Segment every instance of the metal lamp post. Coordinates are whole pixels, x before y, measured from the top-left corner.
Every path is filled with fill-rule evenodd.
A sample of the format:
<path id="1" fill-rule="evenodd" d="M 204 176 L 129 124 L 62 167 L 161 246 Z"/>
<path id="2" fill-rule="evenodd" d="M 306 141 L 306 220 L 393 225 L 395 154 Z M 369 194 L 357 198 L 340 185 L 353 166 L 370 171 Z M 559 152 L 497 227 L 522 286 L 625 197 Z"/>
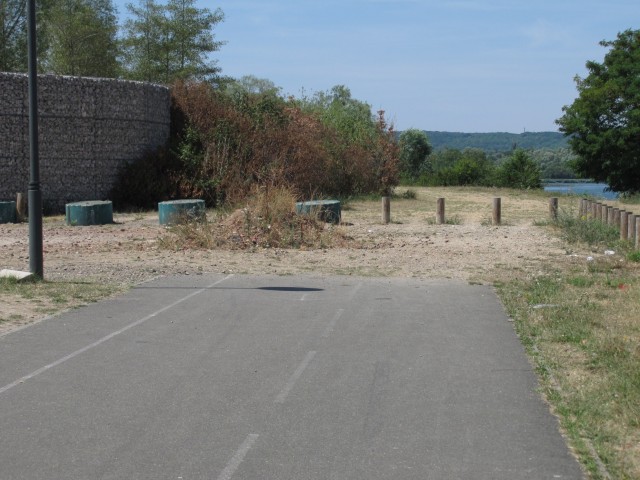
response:
<path id="1" fill-rule="evenodd" d="M 35 0 L 28 0 L 27 9 L 28 47 L 28 75 L 29 97 L 29 132 L 30 154 L 30 179 L 28 189 L 29 221 L 29 256 L 30 272 L 43 279 L 42 198 L 40 186 L 39 163 L 38 122 L 37 77 L 36 15 Z"/>

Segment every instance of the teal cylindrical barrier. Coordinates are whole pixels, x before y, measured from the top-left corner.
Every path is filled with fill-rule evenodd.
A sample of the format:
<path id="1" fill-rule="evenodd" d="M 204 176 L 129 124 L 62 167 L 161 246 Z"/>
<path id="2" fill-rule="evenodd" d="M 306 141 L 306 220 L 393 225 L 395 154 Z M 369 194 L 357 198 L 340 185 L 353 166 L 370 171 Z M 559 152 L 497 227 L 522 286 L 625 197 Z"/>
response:
<path id="1" fill-rule="evenodd" d="M 318 200 L 314 201 L 296 202 L 296 211 L 298 214 L 313 215 L 317 215 L 318 218 L 328 223 L 339 224 L 341 219 L 341 205 L 339 200 Z"/>
<path id="2" fill-rule="evenodd" d="M 0 223 L 16 223 L 16 201 L 0 201 Z"/>
<path id="3" fill-rule="evenodd" d="M 82 202 L 69 203 L 65 205 L 66 219 L 66 224 L 74 226 L 79 226 L 100 225 L 113 223 L 113 209 L 111 201 L 84 201 Z"/>
<path id="4" fill-rule="evenodd" d="M 204 200 L 194 199 L 179 200 L 167 201 L 158 203 L 159 221 L 160 225 L 168 225 L 175 224 L 187 221 L 202 220 L 206 217 Z"/>

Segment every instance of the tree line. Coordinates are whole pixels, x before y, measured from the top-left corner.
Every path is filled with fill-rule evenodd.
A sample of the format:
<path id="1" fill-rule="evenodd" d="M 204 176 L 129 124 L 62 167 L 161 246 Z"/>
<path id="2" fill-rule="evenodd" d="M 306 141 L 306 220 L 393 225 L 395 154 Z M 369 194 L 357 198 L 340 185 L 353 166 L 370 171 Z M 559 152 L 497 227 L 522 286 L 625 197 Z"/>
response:
<path id="1" fill-rule="evenodd" d="M 435 151 L 445 148 L 452 148 L 462 150 L 466 148 L 478 148 L 490 153 L 510 151 L 516 148 L 521 148 L 525 150 L 554 150 L 568 147 L 567 139 L 561 132 L 525 132 L 518 134 L 503 132 L 472 133 L 435 131 L 425 131 Z"/>
<path id="2" fill-rule="evenodd" d="M 530 152 L 516 150 L 500 165 L 501 158 L 491 164 L 486 153 L 472 149 L 458 150 L 445 150 L 432 155 L 421 153 L 413 165 L 420 165 L 419 169 L 407 167 L 407 158 L 403 159 L 402 171 L 406 181 L 445 184 L 452 182 L 479 184 L 492 183 L 498 184 L 506 178 L 504 169 L 518 158 L 521 163 L 527 156 L 526 172 L 534 172 L 530 168 L 537 167 L 546 178 L 557 178 L 572 173 L 579 177 L 607 183 L 611 190 L 628 196 L 640 193 L 640 82 L 640 30 L 628 30 L 618 33 L 616 40 L 599 42 L 601 46 L 608 48 L 602 62 L 586 61 L 588 74 L 584 77 L 575 76 L 578 97 L 570 104 L 563 107 L 563 115 L 556 120 L 560 131 L 566 138 L 569 148 L 552 151 L 546 149 Z M 416 154 L 419 149 L 411 149 L 412 154 Z M 525 167 L 523 162 L 518 168 Z M 413 137 L 421 132 L 414 132 Z"/>
<path id="3" fill-rule="evenodd" d="M 420 153 L 422 146 L 407 137 L 396 142 L 387 135 L 391 130 L 382 117 L 373 116 L 368 105 L 350 98 L 347 87 L 315 95 L 313 99 L 284 99 L 270 82 L 249 77 L 238 80 L 222 78 L 217 62 L 210 57 L 224 44 L 215 38 L 214 27 L 224 19 L 223 11 L 196 7 L 195 0 L 141 0 L 127 6 L 128 18 L 118 26 L 116 10 L 111 0 L 39 0 L 37 4 L 38 46 L 39 65 L 42 72 L 60 74 L 141 80 L 171 85 L 177 82 L 201 82 L 192 85 L 209 93 L 200 93 L 211 111 L 221 111 L 231 115 L 215 125 L 199 122 L 197 110 L 182 109 L 186 127 L 174 133 L 173 144 L 180 147 L 170 155 L 189 165 L 187 152 L 192 152 L 206 164 L 215 152 L 233 147 L 235 158 L 244 158 L 249 177 L 260 177 L 274 165 L 285 165 L 286 178 L 295 178 L 292 159 L 306 148 L 310 148 L 310 158 L 321 158 L 322 170 L 339 176 L 324 183 L 328 192 L 364 191 L 368 189 L 386 190 L 397 181 L 398 172 L 405 181 L 433 184 L 520 184 L 508 169 L 518 169 L 528 180 L 522 185 L 533 186 L 535 173 L 548 178 L 576 175 L 608 183 L 614 191 L 631 194 L 640 192 L 640 84 L 640 30 L 625 30 L 614 41 L 603 41 L 600 45 L 609 48 L 603 62 L 587 61 L 587 77 L 575 77 L 579 97 L 563 109 L 564 115 L 556 121 L 566 138 L 570 149 L 519 150 L 486 152 L 475 149 L 451 149 L 433 152 L 428 140 L 429 154 Z M 0 71 L 23 72 L 27 70 L 26 0 L 1 0 L 0 5 Z M 214 163 L 218 169 L 213 176 L 202 180 L 217 185 L 215 196 L 220 197 L 230 191 L 225 182 L 230 171 L 223 163 Z M 265 166 L 249 168 L 248 152 L 259 152 L 257 131 L 266 136 L 262 139 L 273 148 L 263 159 Z M 249 139 L 218 135 L 231 125 L 253 135 Z M 306 143 L 285 128 L 313 131 L 316 141 Z M 265 105 L 270 105 L 276 109 L 258 114 Z M 348 123 L 366 117 L 366 121 L 356 125 Z M 374 170 L 368 172 L 360 168 L 364 165 Z M 302 191 L 310 184 L 301 181 Z M 277 137 L 282 145 L 275 147 Z M 421 160 L 410 160 L 416 154 Z M 374 156 L 365 161 L 363 155 Z M 297 145 L 289 141 L 298 138 Z"/>
<path id="4" fill-rule="evenodd" d="M 528 152 L 517 148 L 497 162 L 481 149 L 467 148 L 463 150 L 445 148 L 434 152 L 424 131 L 411 129 L 401 133 L 399 137 L 400 155 L 400 181 L 405 184 L 428 186 L 492 186 L 527 189 L 542 188 L 541 169 Z"/>
<path id="5" fill-rule="evenodd" d="M 156 0 L 138 0 L 136 4 L 127 4 L 128 18 L 122 25 L 118 25 L 117 12 L 112 0 L 38 0 L 37 5 L 37 47 L 40 72 L 53 74 L 140 80 L 169 85 L 177 79 L 194 78 L 212 81 L 219 72 L 218 64 L 208 56 L 219 49 L 223 42 L 216 41 L 213 29 L 225 17 L 220 9 L 197 8 L 194 0 L 168 0 L 164 3 Z M 0 72 L 27 72 L 27 51 L 26 0 L 1 0 L 0 5 Z"/>
<path id="6" fill-rule="evenodd" d="M 551 149 L 531 149 L 513 148 L 508 151 L 497 152 L 476 148 L 466 148 L 462 149 L 446 147 L 438 149 L 433 148 L 430 138 L 426 132 L 415 129 L 410 129 L 399 134 L 400 154 L 400 167 L 401 181 L 406 184 L 413 184 L 429 186 L 464 185 L 499 186 L 521 188 L 540 188 L 543 179 L 573 179 L 577 177 L 571 166 L 576 157 L 569 148 Z M 514 167 L 520 169 L 521 178 L 511 171 Z"/>

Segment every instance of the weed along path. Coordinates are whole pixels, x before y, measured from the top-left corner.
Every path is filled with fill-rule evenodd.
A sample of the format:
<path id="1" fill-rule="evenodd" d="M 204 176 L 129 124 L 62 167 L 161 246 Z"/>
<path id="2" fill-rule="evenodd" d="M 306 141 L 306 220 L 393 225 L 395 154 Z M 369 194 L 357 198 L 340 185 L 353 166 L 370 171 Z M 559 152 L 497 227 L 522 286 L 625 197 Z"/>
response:
<path id="1" fill-rule="evenodd" d="M 297 275 L 206 274 L 169 276 L 143 283 L 119 297 L 67 312 L 0 338 L 0 476 L 3 480 L 64 478 L 221 479 L 497 479 L 584 478 L 559 432 L 557 422 L 536 392 L 536 378 L 508 318 L 491 287 L 455 280 Z"/>

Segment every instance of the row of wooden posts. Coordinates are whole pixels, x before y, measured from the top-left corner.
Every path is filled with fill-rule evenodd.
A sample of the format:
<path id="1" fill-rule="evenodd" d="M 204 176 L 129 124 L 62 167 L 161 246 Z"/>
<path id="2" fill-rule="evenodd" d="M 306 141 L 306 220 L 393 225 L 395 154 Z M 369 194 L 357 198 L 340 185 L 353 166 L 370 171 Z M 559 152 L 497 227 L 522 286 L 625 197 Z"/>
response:
<path id="1" fill-rule="evenodd" d="M 597 220 L 619 229 L 621 240 L 627 240 L 635 245 L 636 249 L 640 247 L 640 216 L 630 212 L 598 202 L 586 199 L 581 199 L 579 213 L 581 219 L 586 219 Z M 492 225 L 501 225 L 501 197 L 493 198 Z M 445 224 L 445 198 L 438 198 L 436 208 L 436 224 Z M 390 197 L 382 197 L 382 222 L 387 225 L 390 221 Z M 549 199 L 549 215 L 552 221 L 557 220 L 558 212 L 558 197 L 553 197 Z"/>
<path id="2" fill-rule="evenodd" d="M 501 198 L 497 197 L 493 199 L 492 218 L 492 225 L 501 225 Z M 445 214 L 445 198 L 438 198 L 436 204 L 436 224 L 442 224 L 446 223 Z M 386 224 L 390 223 L 390 197 L 384 196 L 382 199 L 382 222 Z M 550 200 L 555 200 L 555 206 L 552 215 L 557 219 L 557 204 L 558 206 L 557 198 Z M 552 207 L 550 201 L 550 212 Z"/>
<path id="3" fill-rule="evenodd" d="M 588 199 L 582 199 L 580 203 L 579 212 L 580 219 L 601 221 L 604 224 L 620 229 L 620 240 L 627 240 L 635 245 L 636 249 L 640 246 L 639 242 L 640 236 L 640 216 L 631 212 Z"/>

